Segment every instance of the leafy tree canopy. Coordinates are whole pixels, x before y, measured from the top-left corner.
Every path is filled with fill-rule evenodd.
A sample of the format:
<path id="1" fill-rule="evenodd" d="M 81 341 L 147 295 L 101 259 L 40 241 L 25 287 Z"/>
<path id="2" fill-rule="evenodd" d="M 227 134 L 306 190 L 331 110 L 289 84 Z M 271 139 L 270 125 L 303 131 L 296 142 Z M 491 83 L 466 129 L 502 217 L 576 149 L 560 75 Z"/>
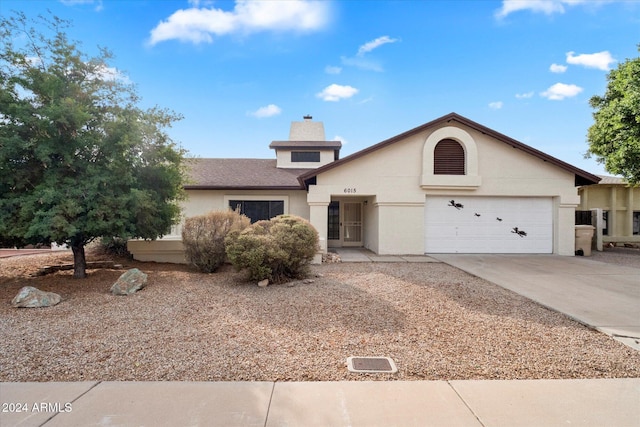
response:
<path id="1" fill-rule="evenodd" d="M 595 122 L 588 130 L 589 149 L 587 155 L 595 155 L 598 161 L 605 164 L 606 170 L 614 174 L 624 176 L 631 185 L 640 185 L 640 58 L 628 59 L 607 75 L 608 84 L 604 96 L 593 96 L 590 100 L 591 106 L 596 110 L 593 115 Z"/>
<path id="2" fill-rule="evenodd" d="M 158 108 L 142 109 L 137 106 L 139 99 L 132 84 L 109 64 L 112 54 L 102 47 L 98 56 L 89 58 L 79 50 L 79 44 L 69 40 L 65 32 L 70 23 L 56 17 L 30 20 L 22 13 L 0 19 L 0 245 L 17 246 L 41 243 L 69 244 L 74 253 L 74 277 L 85 277 L 84 246 L 100 236 L 153 239 L 166 233 L 180 216 L 179 202 L 183 198 L 184 152 L 174 144 L 165 131 L 179 116 L 171 111 Z"/>

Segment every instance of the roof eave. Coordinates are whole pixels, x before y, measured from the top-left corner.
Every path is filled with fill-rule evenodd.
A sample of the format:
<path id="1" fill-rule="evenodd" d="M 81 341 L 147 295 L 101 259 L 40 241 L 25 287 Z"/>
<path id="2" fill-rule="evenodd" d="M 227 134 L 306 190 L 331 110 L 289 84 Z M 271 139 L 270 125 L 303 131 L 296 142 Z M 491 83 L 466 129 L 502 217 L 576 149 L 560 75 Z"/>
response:
<path id="1" fill-rule="evenodd" d="M 186 190 L 281 190 L 303 190 L 306 188 L 303 186 L 243 186 L 221 185 L 185 185 L 183 188 Z"/>
<path id="2" fill-rule="evenodd" d="M 302 184 L 307 180 L 321 173 L 343 164 L 351 161 L 403 139 L 420 132 L 439 123 L 445 122 L 456 121 L 471 128 L 500 140 L 505 143 L 510 144 L 514 148 L 522 150 L 543 160 L 575 174 L 575 185 L 590 185 L 586 183 L 597 184 L 601 178 L 567 163 L 507 136 L 455 113 L 450 113 L 446 115 L 388 139 L 350 155 L 342 159 L 333 162 L 312 171 L 305 173 L 298 177 L 298 181 Z"/>

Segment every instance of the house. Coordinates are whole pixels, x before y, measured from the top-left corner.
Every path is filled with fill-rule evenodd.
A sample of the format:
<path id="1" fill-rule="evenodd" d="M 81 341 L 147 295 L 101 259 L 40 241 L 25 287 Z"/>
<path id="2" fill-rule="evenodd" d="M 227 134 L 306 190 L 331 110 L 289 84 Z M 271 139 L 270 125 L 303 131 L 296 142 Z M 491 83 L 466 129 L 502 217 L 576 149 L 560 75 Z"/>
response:
<path id="1" fill-rule="evenodd" d="M 602 239 L 603 243 L 624 244 L 640 244 L 640 187 L 632 187 L 622 178 L 601 175 L 599 184 L 579 187 L 580 203 L 578 209 L 584 211 L 595 210 L 602 214 Z"/>
<path id="2" fill-rule="evenodd" d="M 185 187 L 189 197 L 183 209 L 186 217 L 217 209 L 238 208 L 254 221 L 286 213 L 308 218 L 319 232 L 321 251 L 325 252 L 332 247 L 365 247 L 379 254 L 468 253 L 545 253 L 573 256 L 574 252 L 574 212 L 580 201 L 576 187 L 598 183 L 598 177 L 459 115 L 451 113 L 340 159 L 341 142 L 326 140 L 323 124 L 306 115 L 302 122 L 292 122 L 288 141 L 272 141 L 270 146 L 275 152 L 275 159 L 197 159 L 192 161 L 191 170 L 192 183 Z M 178 228 L 170 236 L 154 242 L 130 241 L 129 248 L 137 260 L 184 262 Z"/>

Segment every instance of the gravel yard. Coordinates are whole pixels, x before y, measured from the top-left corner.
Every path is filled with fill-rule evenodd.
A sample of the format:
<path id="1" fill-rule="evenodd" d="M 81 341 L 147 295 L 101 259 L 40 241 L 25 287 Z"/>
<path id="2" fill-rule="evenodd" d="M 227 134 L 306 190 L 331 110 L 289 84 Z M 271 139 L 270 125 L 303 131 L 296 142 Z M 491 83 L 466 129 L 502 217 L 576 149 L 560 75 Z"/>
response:
<path id="1" fill-rule="evenodd" d="M 130 297 L 113 297 L 108 290 L 123 270 L 90 270 L 89 279 L 73 280 L 69 271 L 33 278 L 27 276 L 46 264 L 72 261 L 69 253 L 50 255 L 34 255 L 0 259 L 0 381 L 165 380 L 215 381 L 254 380 L 274 381 L 510 379 L 640 377 L 640 353 L 616 341 L 511 292 L 443 264 L 384 263 L 330 264 L 313 267 L 313 283 L 296 282 L 259 288 L 226 266 L 218 273 L 207 275 L 197 273 L 185 266 L 125 261 L 125 268 L 138 267 L 149 275 L 148 287 Z M 58 306 L 41 309 L 14 309 L 9 302 L 25 284 L 61 294 L 64 300 Z M 398 367 L 398 374 L 356 374 L 346 371 L 347 356 L 387 356 L 393 358 Z"/>

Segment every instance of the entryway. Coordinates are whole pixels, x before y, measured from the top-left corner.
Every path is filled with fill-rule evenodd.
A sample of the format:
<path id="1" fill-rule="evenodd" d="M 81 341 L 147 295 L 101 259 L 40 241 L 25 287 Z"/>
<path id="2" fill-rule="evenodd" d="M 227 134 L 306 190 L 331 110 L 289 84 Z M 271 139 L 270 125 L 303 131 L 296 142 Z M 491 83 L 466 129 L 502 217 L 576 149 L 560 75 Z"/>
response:
<path id="1" fill-rule="evenodd" d="M 363 201 L 354 201 L 336 200 L 331 202 L 328 208 L 328 234 L 327 238 L 329 247 L 363 247 Z"/>

